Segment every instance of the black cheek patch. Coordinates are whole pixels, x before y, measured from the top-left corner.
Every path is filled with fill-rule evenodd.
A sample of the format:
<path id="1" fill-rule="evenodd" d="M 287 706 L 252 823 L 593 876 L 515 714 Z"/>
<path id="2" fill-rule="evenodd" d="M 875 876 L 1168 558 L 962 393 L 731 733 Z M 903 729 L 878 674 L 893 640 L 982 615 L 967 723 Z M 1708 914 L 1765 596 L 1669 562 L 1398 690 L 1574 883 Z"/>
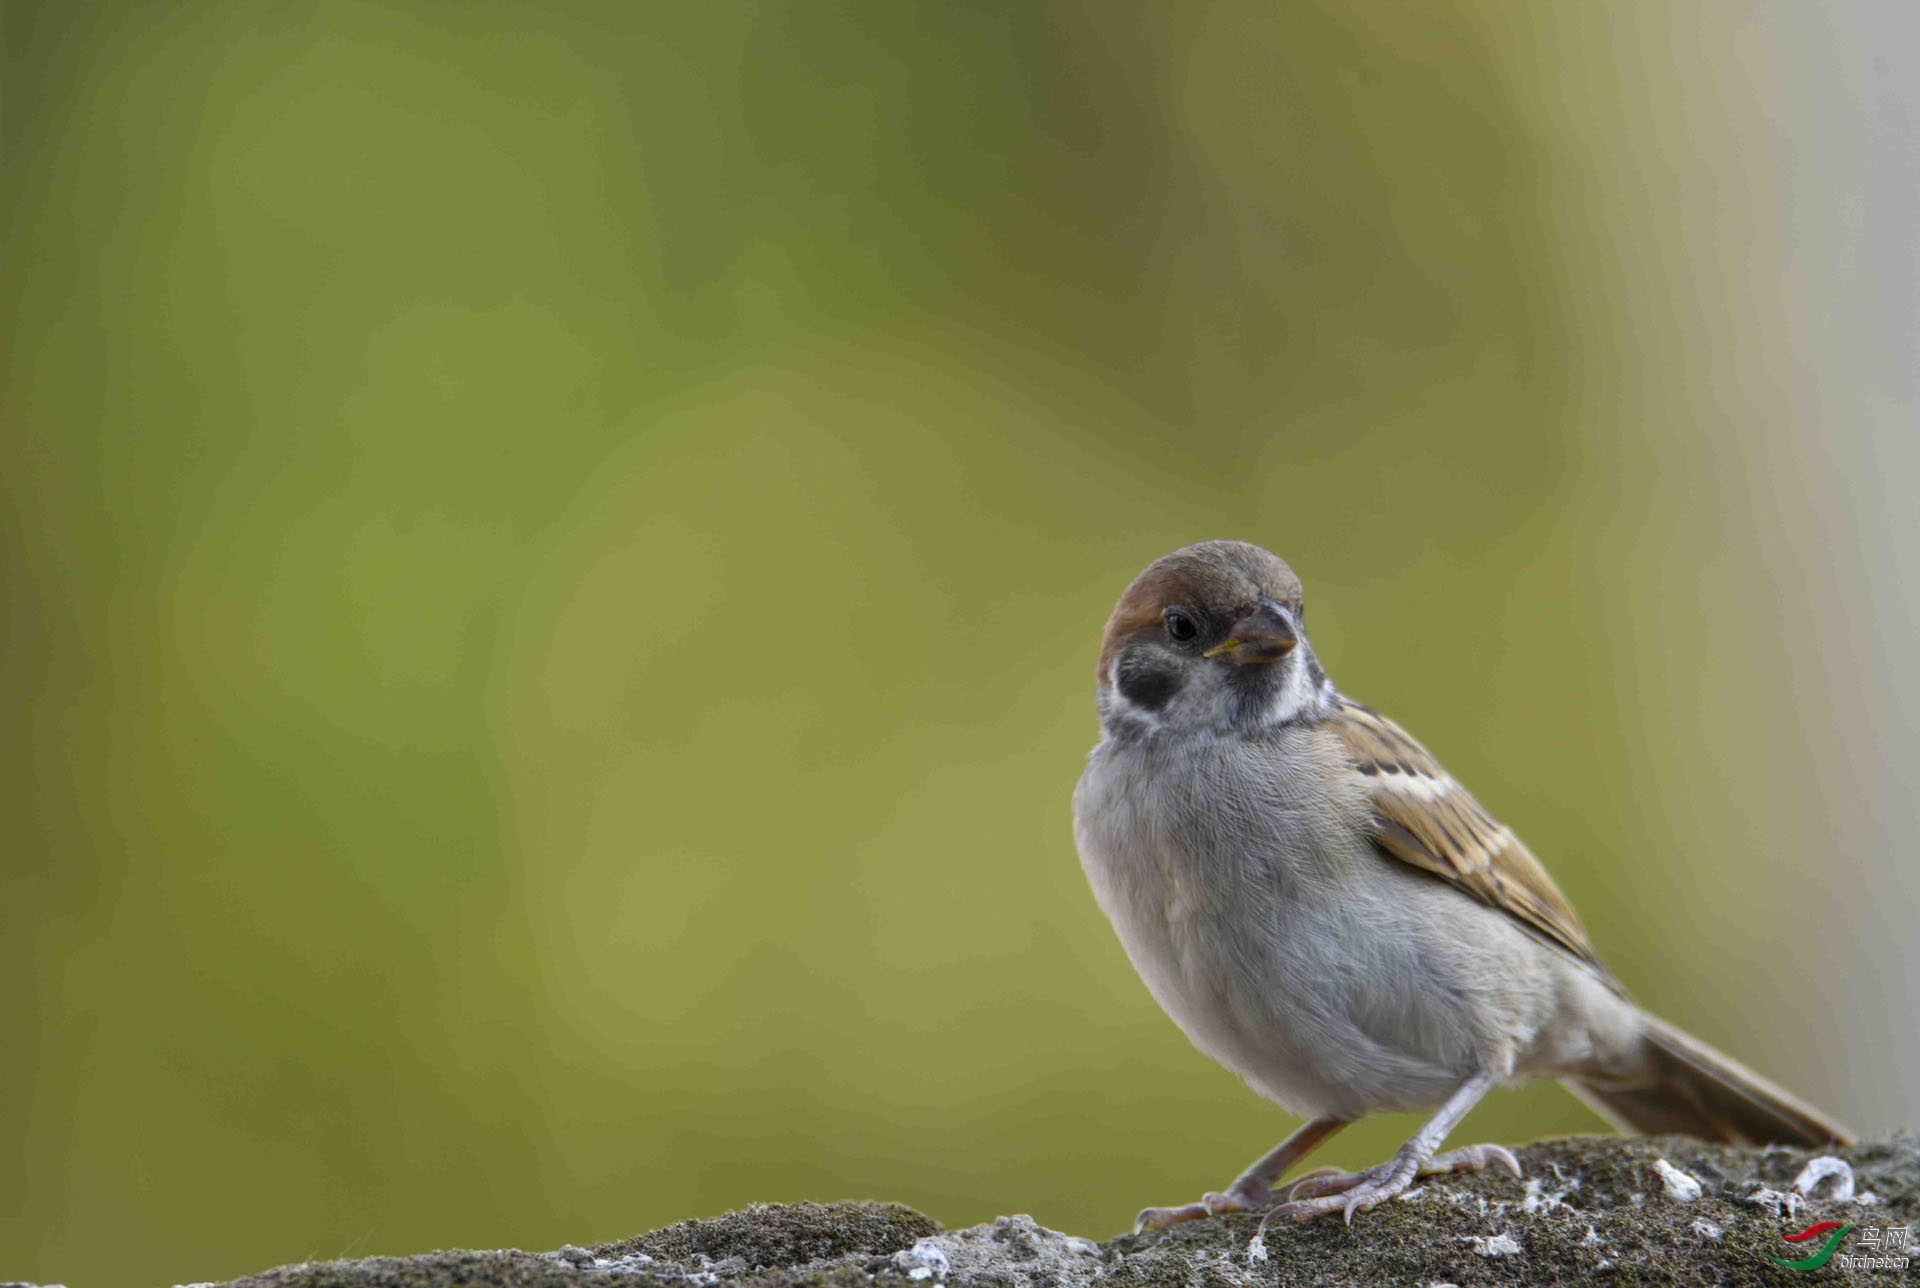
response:
<path id="1" fill-rule="evenodd" d="M 1178 664 L 1173 660 L 1137 649 L 1122 656 L 1116 665 L 1116 684 L 1123 697 L 1134 706 L 1156 711 L 1164 707 L 1179 689 L 1182 682 Z"/>

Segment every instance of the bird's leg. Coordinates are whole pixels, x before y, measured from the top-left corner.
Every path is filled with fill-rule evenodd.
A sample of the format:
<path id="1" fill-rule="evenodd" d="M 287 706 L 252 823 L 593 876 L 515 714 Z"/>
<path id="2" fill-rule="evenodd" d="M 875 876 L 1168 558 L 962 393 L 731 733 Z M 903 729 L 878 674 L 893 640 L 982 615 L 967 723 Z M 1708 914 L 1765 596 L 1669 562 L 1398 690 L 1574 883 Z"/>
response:
<path id="1" fill-rule="evenodd" d="M 1519 1176 L 1522 1172 L 1515 1157 L 1503 1147 L 1484 1143 L 1438 1155 L 1439 1146 L 1499 1080 L 1493 1073 L 1484 1071 L 1467 1080 L 1389 1162 L 1355 1173 L 1306 1175 L 1290 1189 L 1288 1201 L 1274 1208 L 1274 1213 L 1305 1220 L 1339 1210 L 1349 1222 L 1355 1210 L 1368 1210 L 1407 1190 L 1416 1176 L 1479 1169 L 1497 1161 Z"/>
<path id="2" fill-rule="evenodd" d="M 1273 1185 L 1289 1168 L 1346 1125 L 1348 1120 L 1324 1117 L 1307 1122 L 1266 1155 L 1251 1165 L 1222 1193 L 1207 1193 L 1200 1202 L 1172 1208 L 1147 1208 L 1138 1215 L 1135 1230 L 1160 1229 L 1182 1222 L 1224 1213 L 1265 1209 L 1274 1203 Z"/>

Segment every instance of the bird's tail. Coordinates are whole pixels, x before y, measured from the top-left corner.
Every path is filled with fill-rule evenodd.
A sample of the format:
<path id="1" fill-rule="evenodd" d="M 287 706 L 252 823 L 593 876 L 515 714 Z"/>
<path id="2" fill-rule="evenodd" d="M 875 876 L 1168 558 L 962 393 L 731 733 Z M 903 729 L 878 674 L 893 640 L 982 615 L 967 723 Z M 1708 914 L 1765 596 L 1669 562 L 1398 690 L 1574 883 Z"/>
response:
<path id="1" fill-rule="evenodd" d="M 1649 1058 L 1640 1075 L 1625 1083 L 1568 1079 L 1567 1087 L 1617 1127 L 1647 1135 L 1681 1134 L 1709 1141 L 1750 1146 L 1785 1144 L 1807 1147 L 1853 1143 L 1853 1134 L 1840 1123 L 1696 1038 L 1652 1016 L 1644 1016 L 1644 1031 Z"/>

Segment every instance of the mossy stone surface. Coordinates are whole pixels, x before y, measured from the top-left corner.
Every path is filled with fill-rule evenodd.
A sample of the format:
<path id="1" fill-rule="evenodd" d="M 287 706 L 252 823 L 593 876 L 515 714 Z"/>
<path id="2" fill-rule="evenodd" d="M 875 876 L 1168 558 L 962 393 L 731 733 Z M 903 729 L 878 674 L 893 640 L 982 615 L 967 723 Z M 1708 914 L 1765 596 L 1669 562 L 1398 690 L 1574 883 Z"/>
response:
<path id="1" fill-rule="evenodd" d="M 951 1233 L 909 1207 L 874 1203 L 768 1205 L 676 1225 L 612 1244 L 547 1252 L 463 1251 L 286 1266 L 234 1282 L 238 1288 L 527 1288 L 640 1285 L 654 1288 L 1231 1288 L 1405 1284 L 1772 1285 L 1810 1282 L 1809 1274 L 1777 1267 L 1771 1259 L 1807 1256 L 1811 1245 L 1786 1244 L 1782 1237 L 1825 1219 L 1875 1229 L 1920 1226 L 1920 1136 L 1903 1135 L 1834 1152 L 1852 1167 L 1854 1194 L 1843 1199 L 1830 1181 L 1799 1194 L 1794 1185 L 1812 1154 L 1794 1149 L 1734 1150 L 1677 1139 L 1576 1138 L 1541 1142 L 1519 1151 L 1526 1179 L 1499 1172 L 1441 1180 L 1343 1225 L 1336 1217 L 1302 1225 L 1239 1214 L 1099 1243 L 1051 1231 L 1018 1216 Z M 1817 1274 L 1886 1282 L 1920 1282 L 1920 1247 L 1913 1248 L 1907 1268 L 1846 1270 L 1837 1259 Z M 1670 1197 L 1658 1159 L 1698 1180 L 1702 1194 L 1689 1202 Z M 1857 1230 L 1842 1251 L 1866 1253 Z"/>

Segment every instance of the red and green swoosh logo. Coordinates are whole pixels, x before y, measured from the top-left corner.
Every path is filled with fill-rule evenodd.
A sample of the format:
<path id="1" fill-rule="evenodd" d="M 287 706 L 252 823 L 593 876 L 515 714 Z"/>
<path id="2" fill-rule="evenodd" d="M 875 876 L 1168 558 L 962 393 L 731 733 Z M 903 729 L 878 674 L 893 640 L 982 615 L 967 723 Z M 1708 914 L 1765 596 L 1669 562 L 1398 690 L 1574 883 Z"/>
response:
<path id="1" fill-rule="evenodd" d="M 1844 1238 L 1857 1227 L 1835 1221 L 1823 1221 L 1798 1233 L 1782 1236 L 1787 1243 L 1806 1244 L 1823 1236 L 1827 1236 L 1824 1243 L 1817 1252 L 1802 1260 L 1786 1260 L 1768 1256 L 1775 1264 L 1795 1270 L 1809 1271 L 1816 1270 L 1827 1264 Z"/>

